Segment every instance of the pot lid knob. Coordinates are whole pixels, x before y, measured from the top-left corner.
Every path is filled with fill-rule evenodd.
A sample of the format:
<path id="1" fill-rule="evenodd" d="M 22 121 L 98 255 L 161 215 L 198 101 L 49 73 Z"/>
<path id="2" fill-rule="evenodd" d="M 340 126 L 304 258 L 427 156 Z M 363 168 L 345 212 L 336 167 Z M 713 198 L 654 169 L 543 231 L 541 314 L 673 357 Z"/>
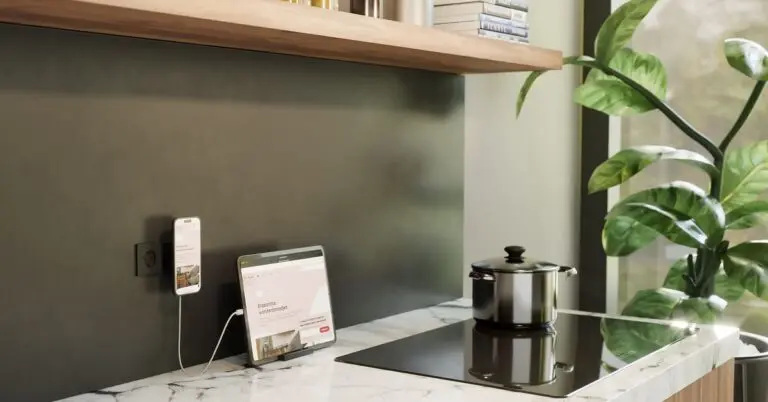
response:
<path id="1" fill-rule="evenodd" d="M 507 262 L 522 262 L 523 260 L 522 256 L 526 250 L 523 246 L 508 246 L 503 249 L 507 252 Z"/>

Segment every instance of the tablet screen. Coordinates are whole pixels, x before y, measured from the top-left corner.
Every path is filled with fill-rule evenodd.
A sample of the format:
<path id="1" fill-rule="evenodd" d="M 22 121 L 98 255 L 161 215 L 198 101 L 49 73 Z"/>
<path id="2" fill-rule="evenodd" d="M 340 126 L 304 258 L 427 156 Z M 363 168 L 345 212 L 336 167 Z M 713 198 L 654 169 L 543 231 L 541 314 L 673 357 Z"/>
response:
<path id="1" fill-rule="evenodd" d="M 272 358 L 286 353 L 327 343 L 335 340 L 325 261 L 321 247 L 308 248 L 241 257 L 239 264 L 242 292 L 252 360 L 257 361 Z"/>

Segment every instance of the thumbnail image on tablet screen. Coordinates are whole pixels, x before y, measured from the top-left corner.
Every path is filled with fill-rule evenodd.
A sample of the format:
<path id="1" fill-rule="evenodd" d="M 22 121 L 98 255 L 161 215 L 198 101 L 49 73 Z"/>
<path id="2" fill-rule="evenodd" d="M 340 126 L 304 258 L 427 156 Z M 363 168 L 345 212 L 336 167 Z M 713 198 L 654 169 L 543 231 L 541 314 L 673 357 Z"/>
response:
<path id="1" fill-rule="evenodd" d="M 245 256 L 238 258 L 238 264 L 251 360 L 256 362 L 276 357 L 286 353 L 303 349 L 317 347 L 333 342 L 335 337 L 324 254 L 320 246 Z"/>

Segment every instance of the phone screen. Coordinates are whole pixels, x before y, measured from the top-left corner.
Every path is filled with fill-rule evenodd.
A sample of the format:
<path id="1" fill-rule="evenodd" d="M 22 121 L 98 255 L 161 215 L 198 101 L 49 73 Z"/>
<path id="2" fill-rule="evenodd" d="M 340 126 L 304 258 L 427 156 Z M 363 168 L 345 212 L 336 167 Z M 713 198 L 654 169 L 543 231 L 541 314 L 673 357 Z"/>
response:
<path id="1" fill-rule="evenodd" d="M 254 361 L 272 358 L 288 352 L 319 346 L 334 341 L 335 339 L 325 261 L 322 249 L 306 249 L 295 252 L 282 253 L 279 255 L 240 259 L 239 265 L 249 339 L 249 345 Z"/>
<path id="2" fill-rule="evenodd" d="M 174 223 L 174 286 L 176 294 L 181 295 L 194 293 L 200 290 L 201 286 L 201 226 L 200 219 L 195 217 L 176 219 Z"/>

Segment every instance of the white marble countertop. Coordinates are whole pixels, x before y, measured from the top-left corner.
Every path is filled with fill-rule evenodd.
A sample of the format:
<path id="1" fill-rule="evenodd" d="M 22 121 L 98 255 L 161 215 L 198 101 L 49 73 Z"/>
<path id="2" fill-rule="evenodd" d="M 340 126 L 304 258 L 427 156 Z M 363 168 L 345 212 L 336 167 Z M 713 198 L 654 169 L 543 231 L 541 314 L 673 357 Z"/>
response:
<path id="1" fill-rule="evenodd" d="M 339 330 L 337 343 L 333 346 L 291 361 L 273 363 L 257 368 L 244 368 L 245 355 L 215 361 L 207 374 L 201 377 L 189 377 L 178 371 L 164 374 L 69 398 L 66 402 L 153 402 L 157 401 L 288 402 L 354 402 L 377 401 L 415 402 L 527 402 L 566 401 L 639 401 L 658 402 L 663 401 L 734 357 L 739 348 L 738 329 L 719 326 L 704 326 L 697 334 L 660 350 L 612 374 L 577 391 L 568 398 L 549 398 L 487 387 L 358 366 L 334 361 L 336 357 L 471 318 L 468 300 L 464 299 L 428 308 L 413 311 Z M 560 310 L 564 312 L 604 317 L 603 315 Z M 193 373 L 200 370 L 199 366 L 191 369 Z"/>

